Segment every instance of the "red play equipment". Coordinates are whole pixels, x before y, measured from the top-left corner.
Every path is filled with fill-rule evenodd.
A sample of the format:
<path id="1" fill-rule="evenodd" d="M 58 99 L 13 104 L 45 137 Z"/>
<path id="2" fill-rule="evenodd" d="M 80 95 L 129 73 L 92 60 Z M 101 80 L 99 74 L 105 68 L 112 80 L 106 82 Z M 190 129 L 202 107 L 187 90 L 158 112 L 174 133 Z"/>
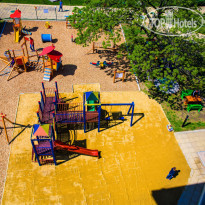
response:
<path id="1" fill-rule="evenodd" d="M 88 149 L 81 147 L 76 146 L 68 145 L 58 140 L 54 141 L 54 147 L 57 149 L 63 149 L 68 151 L 77 153 L 86 155 L 90 156 L 99 157 L 99 153 L 98 150 L 94 150 Z"/>
<path id="2" fill-rule="evenodd" d="M 43 62 L 44 76 L 43 80 L 48 81 L 50 81 L 51 76 L 53 76 L 53 72 L 54 70 L 58 71 L 58 70 L 62 64 L 61 58 L 63 55 L 63 54 L 55 50 L 54 51 L 55 47 L 54 45 L 46 47 L 45 47 L 41 53 L 38 55 L 43 57 Z"/>
<path id="3" fill-rule="evenodd" d="M 49 124 L 44 124 L 40 125 L 38 124 L 34 124 L 32 130 L 31 134 L 32 152 L 32 160 L 35 161 L 37 160 L 40 166 L 44 163 L 53 161 L 56 166 L 57 164 L 55 151 L 60 150 L 67 150 L 68 152 L 91 156 L 95 157 L 99 157 L 99 153 L 98 150 L 95 150 L 87 149 L 83 147 L 76 146 L 67 144 L 58 140 L 56 140 L 57 137 L 53 125 Z M 52 158 L 47 158 L 50 157 Z"/>

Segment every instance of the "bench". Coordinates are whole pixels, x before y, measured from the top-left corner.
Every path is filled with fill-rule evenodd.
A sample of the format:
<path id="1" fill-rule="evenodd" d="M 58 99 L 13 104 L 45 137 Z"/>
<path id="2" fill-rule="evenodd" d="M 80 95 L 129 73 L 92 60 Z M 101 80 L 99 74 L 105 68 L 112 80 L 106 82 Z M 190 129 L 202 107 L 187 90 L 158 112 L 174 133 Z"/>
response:
<path id="1" fill-rule="evenodd" d="M 191 96 L 193 92 L 193 90 L 183 90 L 181 96 L 182 101 L 184 97 L 187 96 Z"/>
<path id="2" fill-rule="evenodd" d="M 198 110 L 199 113 L 203 107 L 201 104 L 188 104 L 187 107 L 187 111 L 190 112 L 192 110 Z"/>

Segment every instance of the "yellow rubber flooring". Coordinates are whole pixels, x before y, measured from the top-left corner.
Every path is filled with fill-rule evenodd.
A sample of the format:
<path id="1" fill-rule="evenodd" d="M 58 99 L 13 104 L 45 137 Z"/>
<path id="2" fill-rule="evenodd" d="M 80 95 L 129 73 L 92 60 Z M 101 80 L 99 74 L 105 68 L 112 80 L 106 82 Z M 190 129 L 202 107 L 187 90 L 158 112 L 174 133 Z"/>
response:
<path id="1" fill-rule="evenodd" d="M 14 132 L 14 136 L 20 133 L 12 143 L 9 163 L 2 204 L 8 205 L 11 204 L 66 204 L 70 205 L 89 204 L 98 205 L 103 204 L 107 205 L 114 204 L 118 205 L 123 204 L 157 204 L 159 199 L 175 203 L 181 192 L 173 194 L 160 194 L 167 190 L 173 190 L 186 185 L 190 174 L 190 169 L 176 141 L 173 133 L 168 132 L 166 127 L 168 121 L 162 110 L 160 105 L 142 92 L 135 91 L 131 92 L 101 92 L 101 103 L 127 103 L 135 102 L 135 107 L 134 126 L 130 128 L 130 116 L 125 117 L 126 120 L 122 123 L 116 121 L 111 128 L 105 129 L 98 133 L 96 129 L 84 134 L 82 130 L 77 131 L 76 140 L 86 140 L 87 149 L 98 149 L 101 153 L 102 158 L 99 159 L 92 157 L 82 155 L 73 157 L 73 158 L 58 165 L 48 165 L 38 166 L 38 164 L 31 161 L 32 146 L 30 141 L 31 127 L 24 130 L 17 128 Z M 37 123 L 36 112 L 38 108 L 38 100 L 40 100 L 40 94 L 21 94 L 20 96 L 16 122 L 23 124 L 33 124 Z M 73 98 L 72 102 L 77 102 L 82 101 L 82 89 L 78 87 L 74 88 L 75 93 L 60 94 L 62 97 Z M 174 165 L 181 171 L 177 177 L 171 180 L 166 179 L 167 174 Z M 124 113 L 128 111 L 128 106 L 119 106 L 117 107 L 104 107 L 109 113 L 120 111 Z"/>

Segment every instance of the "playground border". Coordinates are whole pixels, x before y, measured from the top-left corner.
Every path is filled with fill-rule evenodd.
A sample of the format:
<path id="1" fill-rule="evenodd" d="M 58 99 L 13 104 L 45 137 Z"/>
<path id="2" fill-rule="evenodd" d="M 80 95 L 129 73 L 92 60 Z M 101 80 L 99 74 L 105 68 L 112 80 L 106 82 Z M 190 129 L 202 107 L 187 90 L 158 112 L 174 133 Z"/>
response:
<path id="1" fill-rule="evenodd" d="M 86 85 L 86 84 L 100 84 L 100 83 L 80 83 L 80 84 L 76 84 L 76 85 Z M 72 84 L 72 93 L 74 93 L 74 87 L 73 87 L 75 84 Z M 101 86 L 100 86 L 100 92 L 101 92 Z M 104 91 L 104 92 L 107 92 L 107 91 Z M 108 91 L 108 92 L 110 92 Z"/>
<path id="2" fill-rule="evenodd" d="M 10 146 L 12 145 L 9 144 L 9 154 L 7 166 L 6 171 L 5 179 L 2 193 L 1 203 L 0 204 L 2 204 L 2 202 L 4 194 L 5 184 L 6 182 L 8 169 L 10 156 L 11 152 L 11 147 Z M 18 109 L 20 98 L 21 92 L 18 97 L 17 108 L 16 107 L 15 121 L 14 121 L 16 124 L 16 120 Z M 13 130 L 12 136 L 13 138 L 14 131 L 14 127 Z"/>
<path id="3" fill-rule="evenodd" d="M 182 131 L 176 132 L 174 133 L 184 134 L 188 133 L 192 133 L 195 132 L 193 133 L 200 132 L 204 132 L 205 130 L 205 129 L 199 129 L 197 130 Z"/>

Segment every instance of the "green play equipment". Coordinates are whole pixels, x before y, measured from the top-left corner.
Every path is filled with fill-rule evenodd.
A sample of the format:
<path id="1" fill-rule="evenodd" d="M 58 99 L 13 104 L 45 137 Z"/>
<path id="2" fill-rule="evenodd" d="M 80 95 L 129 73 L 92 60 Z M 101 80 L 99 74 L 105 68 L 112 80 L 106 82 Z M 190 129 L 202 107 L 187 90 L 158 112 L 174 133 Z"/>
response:
<path id="1" fill-rule="evenodd" d="M 193 90 L 183 90 L 181 96 L 182 101 L 184 97 L 187 96 L 191 96 L 193 92 Z"/>
<path id="2" fill-rule="evenodd" d="M 87 111 L 96 111 L 96 104 L 99 104 L 100 98 L 99 96 L 99 92 L 92 91 L 90 92 L 86 92 L 85 95 L 87 107 Z"/>
<path id="3" fill-rule="evenodd" d="M 190 112 L 192 110 L 198 110 L 199 113 L 203 107 L 201 104 L 188 104 L 187 107 L 187 111 Z"/>

